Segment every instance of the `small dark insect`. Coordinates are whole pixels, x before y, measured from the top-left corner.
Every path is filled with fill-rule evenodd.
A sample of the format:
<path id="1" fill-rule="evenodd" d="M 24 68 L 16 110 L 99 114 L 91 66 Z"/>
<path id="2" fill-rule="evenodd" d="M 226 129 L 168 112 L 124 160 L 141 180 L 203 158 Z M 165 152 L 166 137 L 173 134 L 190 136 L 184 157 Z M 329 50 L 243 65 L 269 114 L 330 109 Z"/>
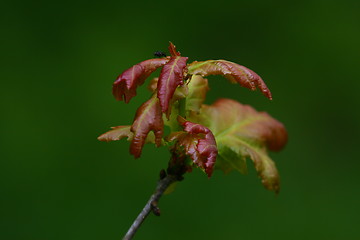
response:
<path id="1" fill-rule="evenodd" d="M 155 53 L 154 51 L 154 56 L 159 57 L 166 57 L 166 54 L 164 52 L 160 51 L 156 51 Z"/>

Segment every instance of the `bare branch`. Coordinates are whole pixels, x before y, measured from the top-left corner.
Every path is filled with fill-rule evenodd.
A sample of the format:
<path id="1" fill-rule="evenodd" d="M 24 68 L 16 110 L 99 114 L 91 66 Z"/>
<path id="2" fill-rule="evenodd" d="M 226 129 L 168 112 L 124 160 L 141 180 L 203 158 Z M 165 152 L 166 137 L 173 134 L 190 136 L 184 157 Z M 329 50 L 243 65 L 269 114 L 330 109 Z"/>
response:
<path id="1" fill-rule="evenodd" d="M 172 175 L 168 175 L 161 179 L 160 179 L 158 183 L 155 191 L 150 198 L 143 209 L 135 220 L 134 222 L 124 237 L 123 240 L 128 240 L 132 239 L 136 232 L 138 230 L 142 223 L 152 210 L 155 215 L 160 216 L 160 210 L 157 206 L 157 204 L 160 198 L 167 188 L 173 183 L 177 181 L 178 181 L 176 176 Z"/>

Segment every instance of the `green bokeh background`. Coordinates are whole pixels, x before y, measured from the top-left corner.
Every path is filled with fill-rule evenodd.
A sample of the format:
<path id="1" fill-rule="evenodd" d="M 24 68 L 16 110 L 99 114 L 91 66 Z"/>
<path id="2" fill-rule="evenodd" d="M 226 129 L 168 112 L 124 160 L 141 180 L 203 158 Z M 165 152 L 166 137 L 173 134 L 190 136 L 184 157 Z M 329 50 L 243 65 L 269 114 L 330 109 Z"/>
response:
<path id="1" fill-rule="evenodd" d="M 160 203 L 162 217 L 150 216 L 139 231 L 135 239 L 323 239 L 360 239 L 359 205 L 360 199 L 359 154 L 360 116 L 359 111 L 360 1 L 206 1 L 198 2 L 185 0 L 180 2 L 162 1 L 81 1 L 6 1 L 2 3 L 1 24 L 1 77 L 0 100 L 1 108 L 0 133 L 0 240 L 37 240 L 120 239 L 143 206 L 154 189 L 159 171 L 166 166 L 169 155 L 166 149 L 147 145 L 141 159 L 134 160 L 128 152 L 129 144 L 125 141 L 110 143 L 98 142 L 96 137 L 113 126 L 129 124 L 133 119 L 136 109 L 149 95 L 145 87 L 139 89 L 137 98 L 127 105 L 122 102 L 116 102 L 111 94 L 111 85 L 117 75 L 134 64 L 151 57 L 155 50 L 167 50 L 168 41 L 173 41 L 181 52 L 192 60 L 225 59 L 245 65 L 260 74 L 272 91 L 274 98 L 271 102 L 260 94 L 231 84 L 220 77 L 210 77 L 209 103 L 220 97 L 228 97 L 253 106 L 259 110 L 268 112 L 287 126 L 290 142 L 282 152 L 271 154 L 281 172 L 282 192 L 277 196 L 263 188 L 250 162 L 247 176 L 234 172 L 226 176 L 221 172 L 216 172 L 210 180 L 199 169 L 188 175 L 172 194 L 164 196 Z"/>

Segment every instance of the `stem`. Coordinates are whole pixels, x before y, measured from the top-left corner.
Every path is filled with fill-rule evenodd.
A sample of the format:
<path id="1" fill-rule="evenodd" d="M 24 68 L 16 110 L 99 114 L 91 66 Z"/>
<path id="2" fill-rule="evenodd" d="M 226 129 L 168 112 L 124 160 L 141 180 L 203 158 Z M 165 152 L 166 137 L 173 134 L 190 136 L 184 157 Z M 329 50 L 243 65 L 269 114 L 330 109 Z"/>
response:
<path id="1" fill-rule="evenodd" d="M 126 234 L 123 239 L 124 240 L 128 240 L 132 239 L 136 232 L 138 230 L 142 223 L 149 214 L 152 210 L 153 211 L 155 215 L 160 215 L 160 211 L 157 206 L 157 203 L 164 192 L 171 184 L 177 181 L 177 180 L 176 176 L 172 175 L 167 175 L 167 176 L 160 180 L 157 184 L 156 190 L 155 191 L 150 198 L 143 209 L 135 220 Z"/>
<path id="2" fill-rule="evenodd" d="M 180 99 L 179 102 L 179 115 L 183 117 L 184 118 L 186 118 L 186 98 L 182 98 L 184 99 Z"/>

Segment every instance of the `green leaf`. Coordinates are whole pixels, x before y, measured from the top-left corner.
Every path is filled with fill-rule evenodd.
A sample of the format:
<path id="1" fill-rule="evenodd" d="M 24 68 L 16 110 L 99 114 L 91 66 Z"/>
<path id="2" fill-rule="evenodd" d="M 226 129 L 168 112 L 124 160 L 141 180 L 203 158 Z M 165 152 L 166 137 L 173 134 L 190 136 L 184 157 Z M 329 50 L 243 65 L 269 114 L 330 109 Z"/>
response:
<path id="1" fill-rule="evenodd" d="M 279 191 L 279 175 L 274 163 L 268 156 L 267 149 L 277 151 L 283 148 L 287 141 L 287 133 L 282 123 L 276 120 L 264 112 L 258 112 L 250 106 L 241 104 L 235 101 L 228 99 L 220 99 L 210 106 L 204 105 L 201 110 L 200 115 L 193 115 L 190 119 L 199 123 L 207 127 L 213 132 L 218 148 L 219 156 L 216 162 L 216 168 L 220 169 L 227 173 L 234 169 L 244 173 L 246 172 L 246 164 L 245 159 L 249 158 L 253 161 L 258 174 L 262 180 L 263 185 L 270 190 Z"/>
<path id="2" fill-rule="evenodd" d="M 182 129 L 177 120 L 178 115 L 182 115 L 181 114 L 179 110 L 181 106 L 180 105 L 180 101 L 185 100 L 185 99 L 188 94 L 188 86 L 184 84 L 176 88 L 175 92 L 170 102 L 169 108 L 166 113 L 163 117 L 164 125 L 169 126 L 171 131 L 177 131 L 181 129 Z"/>
<path id="3" fill-rule="evenodd" d="M 239 153 L 238 153 L 230 148 L 226 145 L 218 145 L 219 151 L 219 153 L 216 166 L 215 167 L 216 169 L 220 169 L 226 174 L 232 171 L 232 170 L 236 170 L 243 174 L 247 174 L 247 170 L 246 159 L 245 157 L 238 157 Z"/>
<path id="4" fill-rule="evenodd" d="M 202 105 L 205 100 L 208 89 L 209 91 L 208 83 L 207 79 L 204 78 L 198 75 L 193 75 L 188 85 L 188 89 L 189 89 L 187 98 L 186 99 L 186 110 L 191 111 L 195 111 L 193 112 L 199 113 L 200 109 Z"/>

